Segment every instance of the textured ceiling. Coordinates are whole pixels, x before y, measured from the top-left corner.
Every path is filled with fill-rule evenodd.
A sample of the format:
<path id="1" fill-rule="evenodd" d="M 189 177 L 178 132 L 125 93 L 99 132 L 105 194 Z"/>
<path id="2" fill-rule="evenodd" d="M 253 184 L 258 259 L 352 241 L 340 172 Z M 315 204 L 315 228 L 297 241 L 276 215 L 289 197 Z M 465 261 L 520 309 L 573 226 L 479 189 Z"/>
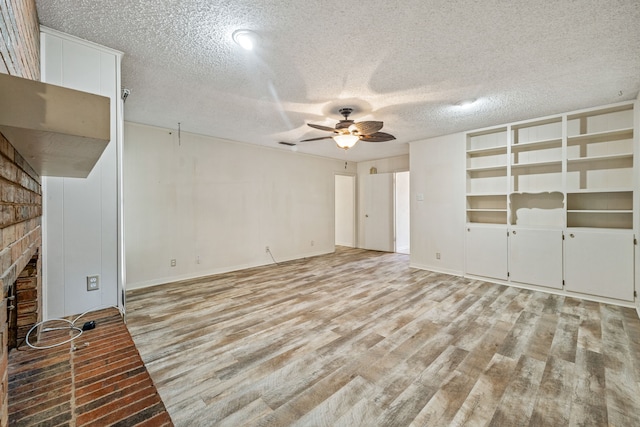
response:
<path id="1" fill-rule="evenodd" d="M 394 134 L 398 140 L 384 143 L 361 143 L 346 152 L 337 148 L 331 139 L 297 144 L 298 151 L 353 161 L 369 160 L 408 153 L 408 142 L 466 130 L 636 98 L 640 87 L 640 0 L 457 1 L 453 0 L 372 0 L 357 2 L 329 0 L 245 0 L 223 1 L 201 0 L 36 0 L 41 24 L 124 52 L 121 83 L 132 90 L 125 107 L 125 120 L 173 128 L 180 122 L 181 130 L 289 150 L 276 142 L 326 136 L 323 132 L 306 126 L 307 122 L 332 126 L 341 118 L 336 110 L 344 105 L 356 108 L 351 119 L 385 121 L 382 131 Z M 261 36 L 260 46 L 253 52 L 245 52 L 231 40 L 235 29 L 251 29 Z M 464 99 L 479 99 L 472 109 L 464 110 L 454 105 Z"/>

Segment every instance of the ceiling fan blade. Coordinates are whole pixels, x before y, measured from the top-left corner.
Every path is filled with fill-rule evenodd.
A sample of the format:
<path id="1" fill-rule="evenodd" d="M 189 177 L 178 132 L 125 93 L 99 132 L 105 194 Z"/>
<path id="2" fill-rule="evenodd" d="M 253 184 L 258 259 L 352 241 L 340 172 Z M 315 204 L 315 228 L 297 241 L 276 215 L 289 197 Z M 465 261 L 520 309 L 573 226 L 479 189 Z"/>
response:
<path id="1" fill-rule="evenodd" d="M 313 128 L 325 131 L 335 132 L 335 129 L 330 127 L 319 125 L 308 123 L 307 124 L 307 125 Z"/>
<path id="2" fill-rule="evenodd" d="M 300 142 L 317 141 L 317 140 L 330 139 L 333 137 L 331 136 L 327 136 L 325 137 L 321 137 L 308 139 L 302 140 Z"/>
<path id="3" fill-rule="evenodd" d="M 369 135 L 361 135 L 361 137 L 360 137 L 362 141 L 371 142 L 383 142 L 393 140 L 396 138 L 392 135 L 387 133 L 381 132 L 377 132 Z"/>
<path id="4" fill-rule="evenodd" d="M 383 126 L 383 122 L 377 121 L 365 121 L 361 122 L 355 123 L 353 125 L 357 130 L 359 135 L 371 135 L 379 131 Z"/>

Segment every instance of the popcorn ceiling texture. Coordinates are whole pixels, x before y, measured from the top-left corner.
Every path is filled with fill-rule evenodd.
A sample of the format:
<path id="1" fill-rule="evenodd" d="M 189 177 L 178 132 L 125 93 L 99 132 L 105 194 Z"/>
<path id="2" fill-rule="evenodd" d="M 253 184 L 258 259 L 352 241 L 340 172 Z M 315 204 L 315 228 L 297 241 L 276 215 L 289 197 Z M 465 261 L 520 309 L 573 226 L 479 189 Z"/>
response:
<path id="1" fill-rule="evenodd" d="M 399 2 L 376 0 L 361 2 L 303 0 L 225 1 L 195 0 L 115 0 L 100 2 L 89 0 L 40 0 L 36 1 L 41 24 L 126 52 L 122 72 L 122 83 L 133 91 L 126 105 L 125 120 L 173 128 L 181 121 L 182 130 L 275 147 L 278 140 L 291 141 L 324 135 L 306 126 L 307 122 L 333 126 L 340 117 L 336 110 L 344 105 L 357 108 L 351 118 L 385 121 L 384 131 L 397 135 L 396 143 L 360 144 L 345 153 L 328 140 L 297 145 L 300 151 L 357 161 L 408 153 L 407 142 L 445 134 L 636 98 L 640 85 L 640 3 L 636 0 L 518 1 L 440 1 L 410 0 Z M 260 34 L 262 42 L 256 53 L 247 53 L 232 42 L 231 33 L 238 28 L 250 29 Z M 474 109 L 463 112 L 452 105 L 469 97 L 481 100 Z"/>

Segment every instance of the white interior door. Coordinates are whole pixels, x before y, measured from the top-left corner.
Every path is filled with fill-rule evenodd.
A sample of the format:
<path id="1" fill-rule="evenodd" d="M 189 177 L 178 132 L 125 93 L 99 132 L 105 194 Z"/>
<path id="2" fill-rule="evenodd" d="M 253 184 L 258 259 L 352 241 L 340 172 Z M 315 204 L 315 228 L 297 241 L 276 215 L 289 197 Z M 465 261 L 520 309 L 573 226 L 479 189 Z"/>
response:
<path id="1" fill-rule="evenodd" d="M 364 176 L 362 181 L 364 200 L 363 216 L 362 220 L 364 224 L 363 249 L 394 252 L 394 185 L 393 174 L 386 174 L 373 174 Z"/>

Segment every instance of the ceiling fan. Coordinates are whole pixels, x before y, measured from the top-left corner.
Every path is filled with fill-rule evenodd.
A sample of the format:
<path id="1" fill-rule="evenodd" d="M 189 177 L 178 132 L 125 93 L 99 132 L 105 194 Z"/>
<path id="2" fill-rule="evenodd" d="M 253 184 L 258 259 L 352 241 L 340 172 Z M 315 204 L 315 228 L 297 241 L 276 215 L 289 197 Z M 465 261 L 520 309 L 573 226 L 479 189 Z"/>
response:
<path id="1" fill-rule="evenodd" d="M 332 132 L 334 135 L 322 137 L 306 139 L 300 142 L 304 142 L 320 140 L 332 138 L 340 148 L 347 150 L 355 145 L 358 141 L 375 142 L 382 142 L 394 140 L 395 136 L 379 131 L 383 126 L 383 122 L 379 121 L 371 121 L 355 122 L 349 119 L 349 115 L 353 112 L 353 108 L 339 108 L 339 113 L 345 118 L 339 121 L 334 128 L 308 123 L 308 126 L 320 130 Z"/>

